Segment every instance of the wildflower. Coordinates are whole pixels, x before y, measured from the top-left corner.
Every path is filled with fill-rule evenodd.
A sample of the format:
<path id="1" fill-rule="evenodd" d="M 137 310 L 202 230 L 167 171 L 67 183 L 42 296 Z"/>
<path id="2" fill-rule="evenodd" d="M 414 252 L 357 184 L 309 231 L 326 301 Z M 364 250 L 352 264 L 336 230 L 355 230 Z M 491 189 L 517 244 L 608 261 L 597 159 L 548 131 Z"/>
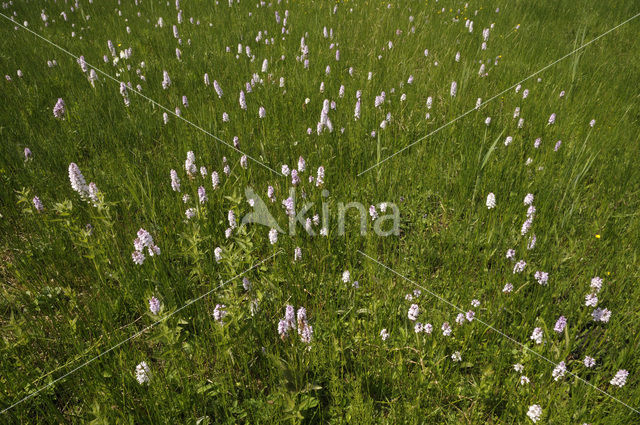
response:
<path id="1" fill-rule="evenodd" d="M 276 202 L 275 191 L 273 187 L 274 186 L 269 185 L 267 191 L 267 195 L 271 202 Z"/>
<path id="2" fill-rule="evenodd" d="M 150 370 L 146 362 L 144 361 L 143 361 L 137 365 L 135 373 L 136 373 L 136 379 L 140 385 L 146 384 L 148 385 L 150 381 Z"/>
<path id="3" fill-rule="evenodd" d="M 562 142 L 561 140 L 558 140 L 555 145 L 554 147 L 554 151 L 557 152 L 561 146 Z"/>
<path id="4" fill-rule="evenodd" d="M 516 259 L 515 258 L 515 250 L 513 249 L 508 249 L 506 253 L 506 258 L 512 260 Z"/>
<path id="5" fill-rule="evenodd" d="M 217 304 L 214 309 L 213 315 L 214 319 L 215 320 L 221 324 L 223 324 L 223 320 L 224 318 L 227 314 L 226 309 L 225 311 L 226 307 L 224 304 Z"/>
<path id="6" fill-rule="evenodd" d="M 54 117 L 59 119 L 63 119 L 66 112 L 66 108 L 64 100 L 62 98 L 58 98 L 58 99 L 53 109 L 53 113 Z"/>
<path id="7" fill-rule="evenodd" d="M 410 321 L 416 321 L 419 314 L 419 306 L 416 304 L 412 304 L 409 309 L 407 314 Z"/>
<path id="8" fill-rule="evenodd" d="M 239 96 L 239 102 L 241 109 L 246 110 L 247 108 L 245 96 L 244 92 L 241 89 Z"/>
<path id="9" fill-rule="evenodd" d="M 530 406 L 528 410 L 527 415 L 534 423 L 538 422 L 541 418 L 543 412 L 542 411 L 542 407 L 541 409 L 540 405 L 535 404 L 535 405 Z"/>
<path id="10" fill-rule="evenodd" d="M 610 320 L 611 315 L 611 311 L 605 308 L 603 309 L 597 308 L 592 312 L 592 316 L 594 321 L 598 321 L 606 323 Z"/>
<path id="11" fill-rule="evenodd" d="M 213 189 L 215 190 L 218 187 L 219 183 L 219 177 L 217 172 L 215 171 L 213 171 L 211 175 Z"/>
<path id="12" fill-rule="evenodd" d="M 541 271 L 536 271 L 534 275 L 534 277 L 540 285 L 546 285 L 548 282 L 548 273 Z"/>
<path id="13" fill-rule="evenodd" d="M 144 255 L 141 255 L 146 247 L 148 251 L 149 256 L 160 255 L 160 248 L 156 245 L 154 243 L 152 236 L 145 230 L 141 228 L 137 233 L 137 237 L 134 241 L 134 245 L 135 251 L 132 255 L 133 261 L 137 264 L 141 264 L 144 260 Z M 140 254 L 136 254 L 137 251 Z"/>
<path id="14" fill-rule="evenodd" d="M 549 118 L 548 121 L 548 125 L 553 125 L 555 123 L 556 119 L 556 114 L 554 113 L 552 113 Z"/>
<path id="15" fill-rule="evenodd" d="M 504 143 L 505 146 L 509 146 L 509 143 L 510 145 L 513 139 L 513 137 L 511 136 L 507 136 Z"/>
<path id="16" fill-rule="evenodd" d="M 74 163 L 70 163 L 68 170 L 69 177 L 71 185 L 73 190 L 77 192 L 83 197 L 88 197 L 89 191 L 88 187 L 84 178 L 78 166 Z"/>
<path id="17" fill-rule="evenodd" d="M 598 302 L 598 298 L 596 294 L 587 294 L 585 298 L 585 305 L 591 307 L 596 307 L 596 306 Z"/>
<path id="18" fill-rule="evenodd" d="M 541 138 L 536 138 L 534 142 L 534 148 L 538 149 L 541 143 Z"/>
<path id="19" fill-rule="evenodd" d="M 552 376 L 554 381 L 557 381 L 564 376 L 564 375 L 567 371 L 567 365 L 562 361 L 555 367 L 551 373 Z"/>
<path id="20" fill-rule="evenodd" d="M 188 151 L 187 154 L 187 158 L 185 161 L 185 169 L 188 175 L 191 176 L 195 175 L 197 173 L 197 169 L 195 163 L 195 156 L 193 151 Z"/>
<path id="21" fill-rule="evenodd" d="M 222 258 L 222 250 L 220 247 L 216 247 L 214 250 L 214 254 L 216 262 L 220 262 Z"/>
<path id="22" fill-rule="evenodd" d="M 180 192 L 180 180 L 176 171 L 177 170 L 171 169 L 170 172 L 171 182 L 171 186 L 173 190 L 173 191 Z"/>
<path id="23" fill-rule="evenodd" d="M 374 205 L 371 205 L 369 208 L 369 213 L 372 219 L 372 220 L 376 220 L 378 218 L 378 214 Z"/>
<path id="24" fill-rule="evenodd" d="M 323 166 L 320 166 L 317 171 L 316 186 L 318 187 L 323 185 L 324 184 L 325 170 Z"/>
<path id="25" fill-rule="evenodd" d="M 532 340 L 537 344 L 541 344 L 543 341 L 543 332 L 541 328 L 540 327 L 536 327 L 532 333 L 531 337 L 529 338 Z"/>
<path id="26" fill-rule="evenodd" d="M 289 328 L 288 323 L 285 319 L 283 319 L 279 321 L 278 326 L 278 334 L 284 339 Z"/>
<path id="27" fill-rule="evenodd" d="M 286 211 L 289 216 L 295 216 L 295 208 L 294 201 L 292 197 L 290 197 L 282 201 L 282 204 Z"/>
<path id="28" fill-rule="evenodd" d="M 309 344 L 310 344 L 313 333 L 313 328 L 310 324 L 305 323 L 303 327 L 299 327 L 298 330 L 301 339 L 304 343 Z"/>
<path id="29" fill-rule="evenodd" d="M 523 375 L 520 378 L 520 385 L 522 385 L 529 384 L 530 382 L 529 378 L 527 376 Z"/>
<path id="30" fill-rule="evenodd" d="M 532 224 L 532 219 L 530 218 L 526 218 L 528 219 L 524 221 L 521 229 L 521 233 L 523 236 L 527 234 L 530 229 Z"/>
<path id="31" fill-rule="evenodd" d="M 466 316 L 467 321 L 472 322 L 474 320 L 475 316 L 475 312 L 471 310 L 465 313 L 465 318 Z"/>
<path id="32" fill-rule="evenodd" d="M 592 129 L 595 125 L 596 121 L 595 119 L 592 119 L 589 124 L 591 128 L 592 126 Z"/>
<path id="33" fill-rule="evenodd" d="M 423 325 L 423 332 L 428 333 L 426 334 L 431 334 L 433 330 L 433 326 L 429 323 L 427 323 Z"/>
<path id="34" fill-rule="evenodd" d="M 461 354 L 458 350 L 451 355 L 451 359 L 455 362 L 460 362 L 461 360 Z"/>
<path id="35" fill-rule="evenodd" d="M 527 210 L 527 218 L 531 219 L 532 221 L 535 216 L 536 211 L 536 207 L 532 205 L 530 205 Z"/>
<path id="36" fill-rule="evenodd" d="M 302 341 L 308 344 L 311 342 L 311 338 L 313 333 L 313 329 L 308 323 L 306 311 L 305 307 L 300 307 L 297 312 L 297 322 L 298 332 L 300 336 Z"/>
<path id="37" fill-rule="evenodd" d="M 269 238 L 270 244 L 274 245 L 277 242 L 278 238 L 278 234 L 276 229 L 271 229 L 269 232 Z"/>
<path id="38" fill-rule="evenodd" d="M 36 210 L 39 212 L 43 211 L 44 209 L 43 205 L 41 201 L 38 196 L 35 196 L 32 201 Z"/>
<path id="39" fill-rule="evenodd" d="M 237 227 L 237 223 L 234 211 L 233 210 L 229 210 L 228 213 L 228 217 L 227 215 L 229 226 L 233 229 L 235 229 Z"/>
<path id="40" fill-rule="evenodd" d="M 251 282 L 245 277 L 244 276 L 242 283 L 243 283 L 243 287 L 245 291 L 249 291 L 251 288 Z"/>
<path id="41" fill-rule="evenodd" d="M 149 308 L 152 314 L 156 315 L 159 313 L 161 306 L 160 301 L 154 296 L 149 299 Z"/>
<path id="42" fill-rule="evenodd" d="M 203 185 L 198 188 L 198 192 L 199 200 L 200 204 L 203 204 L 207 202 L 208 198 L 206 194 L 206 191 Z"/>
<path id="43" fill-rule="evenodd" d="M 139 251 L 134 251 L 132 254 L 132 260 L 135 262 L 133 263 L 140 265 L 144 263 L 145 257 L 143 253 Z"/>
<path id="44" fill-rule="evenodd" d="M 192 219 L 196 214 L 196 210 L 193 208 L 188 208 L 185 212 L 185 214 L 188 220 Z"/>
<path id="45" fill-rule="evenodd" d="M 24 148 L 24 153 L 25 161 L 28 161 L 32 159 L 32 151 L 27 147 Z"/>
<path id="46" fill-rule="evenodd" d="M 518 363 L 512 366 L 516 372 L 522 372 L 524 370 L 524 366 L 522 364 Z"/>
<path id="47" fill-rule="evenodd" d="M 163 71 L 163 75 L 162 86 L 164 90 L 169 89 L 167 88 L 171 85 L 171 81 L 168 73 L 165 69 L 165 71 Z"/>
<path id="48" fill-rule="evenodd" d="M 384 342 L 389 337 L 389 333 L 386 328 L 381 330 L 380 335 L 381 338 Z"/>
<path id="49" fill-rule="evenodd" d="M 441 328 L 443 336 L 450 336 L 452 332 L 452 330 L 448 322 L 444 322 Z"/>
<path id="50" fill-rule="evenodd" d="M 622 369 L 617 371 L 616 375 L 611 379 L 610 384 L 615 386 L 622 387 L 626 384 L 627 376 L 628 378 L 629 372 L 626 370 Z"/>
<path id="51" fill-rule="evenodd" d="M 451 97 L 455 97 L 457 93 L 457 82 L 455 81 L 454 80 L 451 84 L 450 91 L 450 95 Z"/>
<path id="52" fill-rule="evenodd" d="M 511 283 L 507 283 L 503 288 L 502 292 L 504 293 L 508 293 L 512 292 L 513 288 L 513 285 Z"/>
<path id="53" fill-rule="evenodd" d="M 90 182 L 88 186 L 88 198 L 92 201 L 94 206 L 98 206 L 97 205 L 99 201 L 99 191 L 96 184 L 94 182 Z"/>
<path id="54" fill-rule="evenodd" d="M 527 248 L 528 250 L 532 250 L 535 247 L 537 239 L 535 234 L 533 234 L 530 238 L 528 244 L 527 243 Z"/>
<path id="55" fill-rule="evenodd" d="M 342 279 L 343 283 L 347 283 L 350 282 L 350 272 L 347 270 L 345 270 L 342 275 Z"/>
<path id="56" fill-rule="evenodd" d="M 463 313 L 459 313 L 456 317 L 456 322 L 459 326 L 460 325 L 464 324 L 465 320 L 465 314 Z"/>
<path id="57" fill-rule="evenodd" d="M 526 266 L 526 262 L 524 260 L 520 260 L 514 265 L 513 274 L 523 272 Z"/>
<path id="58" fill-rule="evenodd" d="M 485 120 L 485 125 L 489 126 L 491 122 L 491 117 L 487 117 Z"/>
<path id="59" fill-rule="evenodd" d="M 486 207 L 489 209 L 493 209 L 496 205 L 496 201 L 494 193 L 493 194 L 492 192 L 487 195 L 486 203 Z"/>
<path id="60" fill-rule="evenodd" d="M 300 247 L 296 247 L 294 250 L 294 261 L 298 261 L 300 260 L 302 256 L 302 252 Z"/>
<path id="61" fill-rule="evenodd" d="M 358 99 L 355 106 L 354 113 L 354 118 L 356 121 L 360 118 L 361 112 L 361 103 L 360 99 Z"/>
<path id="62" fill-rule="evenodd" d="M 564 316 L 560 316 L 556 322 L 554 327 L 554 331 L 558 333 L 562 333 L 564 330 L 566 326 L 567 322 L 566 318 Z"/>
<path id="63" fill-rule="evenodd" d="M 523 202 L 525 206 L 527 206 L 532 205 L 532 204 L 534 200 L 534 195 L 530 193 L 528 193 L 525 197 Z"/>
<path id="64" fill-rule="evenodd" d="M 514 119 L 519 117 L 520 115 L 520 107 L 516 107 L 514 111 L 513 117 Z"/>
<path id="65" fill-rule="evenodd" d="M 597 277 L 592 278 L 590 283 L 590 287 L 595 290 L 596 293 L 600 291 L 601 289 L 603 280 L 599 277 L 595 276 Z"/>
<path id="66" fill-rule="evenodd" d="M 583 363 L 587 368 L 591 368 L 595 366 L 595 359 L 589 356 L 585 356 Z"/>

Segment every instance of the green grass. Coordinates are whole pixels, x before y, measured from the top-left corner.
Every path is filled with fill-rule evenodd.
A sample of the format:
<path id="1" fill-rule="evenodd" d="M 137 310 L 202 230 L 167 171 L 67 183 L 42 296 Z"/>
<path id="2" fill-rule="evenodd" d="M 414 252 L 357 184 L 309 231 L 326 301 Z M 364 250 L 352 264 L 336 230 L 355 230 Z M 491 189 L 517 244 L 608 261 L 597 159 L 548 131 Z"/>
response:
<path id="1" fill-rule="evenodd" d="M 173 115 L 165 126 L 161 109 L 129 90 L 130 106 L 125 108 L 118 84 L 101 75 L 93 88 L 73 58 L 0 16 L 0 72 L 11 76 L 0 83 L 0 329 L 0 406 L 2 423 L 383 423 L 526 424 L 529 405 L 540 404 L 543 424 L 626 424 L 638 422 L 640 405 L 639 314 L 640 186 L 640 101 L 639 18 L 632 21 L 501 96 L 362 175 L 362 171 L 473 108 L 477 98 L 488 99 L 640 12 L 635 2 L 516 1 L 422 2 L 317 2 L 287 1 L 269 3 L 182 1 L 183 23 L 178 24 L 182 45 L 172 35 L 177 13 L 174 1 L 109 2 L 80 0 L 77 8 L 68 3 L 36 0 L 0 9 L 29 28 L 119 80 L 142 85 L 142 93 L 230 144 L 237 135 L 240 151 L 276 170 L 303 157 L 307 163 L 298 192 L 314 203 L 309 216 L 329 208 L 329 236 L 280 235 L 276 245 L 269 244 L 268 227 L 242 225 L 226 240 L 227 212 L 233 209 L 238 219 L 251 210 L 244 193 L 249 185 L 266 201 L 267 186 L 274 186 L 277 202 L 269 207 L 285 230 L 288 223 L 280 202 L 287 197 L 291 181 L 250 160 L 247 169 L 240 167 L 240 154 Z M 369 219 L 367 235 L 359 234 L 355 210 L 349 211 L 346 235 L 338 234 L 338 203 L 397 204 L 401 216 L 399 236 L 378 237 Z M 287 305 L 305 307 L 314 332 L 309 346 L 294 333 L 281 340 L 276 329 Z M 67 169 L 72 161 L 99 187 L 103 198 L 95 207 L 71 189 Z M 133 241 L 139 228 L 147 229 L 163 252 L 139 265 L 132 263 Z M 597 306 L 613 311 L 609 323 L 594 322 L 584 300 L 593 276 L 605 279 Z M 196 153 L 196 164 L 221 174 L 221 186 L 213 191 L 210 178 L 187 178 L 183 164 L 188 151 Z M 519 234 L 526 215 L 525 194 L 534 193 L 536 249 L 526 250 L 529 237 Z M 429 294 L 429 290 L 520 342 L 526 349 L 476 321 L 457 326 L 457 310 Z M 406 312 L 412 303 L 420 304 L 420 321 L 433 324 L 433 334 L 416 334 Z M 334 132 L 315 133 L 324 98 L 337 102 L 329 113 Z M 248 111 L 239 109 L 238 95 L 255 72 L 265 81 L 247 94 Z M 414 302 L 404 300 L 417 286 L 361 255 L 359 250 L 427 289 Z M 532 351 L 566 367 L 593 387 L 569 375 L 554 382 L 551 365 Z M 528 263 L 524 273 L 515 275 L 505 253 L 511 247 Z M 112 66 L 107 39 L 119 50 L 132 47 L 132 56 Z M 152 371 L 149 386 L 136 382 L 135 367 L 145 360 Z M 306 179 L 324 165 L 326 196 Z M 631 373 L 622 389 L 608 383 L 620 368 Z M 222 99 L 202 81 L 205 72 L 222 85 Z M 54 118 L 52 108 L 60 97 L 68 107 L 64 120 Z M 298 60 L 302 36 L 309 47 L 309 70 Z M 148 300 L 154 295 L 163 302 L 161 315 L 150 314 Z M 543 328 L 545 345 L 535 345 L 529 338 L 535 326 Z M 169 170 L 181 175 L 181 194 L 171 191 Z M 228 306 L 222 326 L 212 316 L 216 303 Z M 238 43 L 250 46 L 256 60 L 236 56 Z M 533 278 L 536 270 L 549 272 L 549 285 L 540 287 Z M 357 89 L 362 91 L 362 117 L 353 120 Z M 560 314 L 569 320 L 564 333 L 552 331 Z M 274 14 L 284 15 L 290 11 L 284 37 Z M 486 51 L 481 49 L 482 30 L 492 25 Z M 200 184 L 207 188 L 207 204 L 197 203 Z M 168 71 L 173 85 L 162 90 L 162 70 Z M 386 91 L 385 105 L 374 109 L 374 97 Z M 484 202 L 493 191 L 498 205 L 489 211 Z M 265 29 L 275 44 L 254 41 Z M 581 364 L 585 354 L 597 360 L 592 370 Z M 454 334 L 443 337 L 440 326 L 451 322 Z M 361 287 L 340 280 L 345 269 Z M 30 200 L 40 197 L 45 209 L 38 213 Z M 448 95 L 452 80 L 459 84 L 456 98 Z M 389 111 L 393 117 L 384 131 L 379 125 Z M 197 216 L 186 221 L 187 207 L 197 208 Z M 223 175 L 223 156 L 232 169 L 229 177 Z M 512 116 L 520 106 L 523 129 Z M 302 259 L 294 262 L 294 247 L 302 248 Z M 252 281 L 251 291 L 243 290 L 242 277 Z M 464 19 L 474 20 L 472 34 L 464 27 Z M 508 281 L 515 287 L 510 295 L 501 291 Z M 223 260 L 216 261 L 214 248 L 223 248 Z M 323 38 L 323 27 L 333 30 L 333 39 Z M 546 125 L 551 112 L 558 114 L 555 125 Z M 24 161 L 24 147 L 34 152 L 31 160 Z M 269 60 L 268 74 L 260 72 L 264 58 Z M 480 59 L 489 75 L 479 78 Z M 266 108 L 266 118 L 258 119 L 258 107 Z M 522 373 L 532 382 L 519 385 Z M 459 350 L 462 362 L 450 359 Z M 44 8 L 49 25 L 39 16 Z"/>

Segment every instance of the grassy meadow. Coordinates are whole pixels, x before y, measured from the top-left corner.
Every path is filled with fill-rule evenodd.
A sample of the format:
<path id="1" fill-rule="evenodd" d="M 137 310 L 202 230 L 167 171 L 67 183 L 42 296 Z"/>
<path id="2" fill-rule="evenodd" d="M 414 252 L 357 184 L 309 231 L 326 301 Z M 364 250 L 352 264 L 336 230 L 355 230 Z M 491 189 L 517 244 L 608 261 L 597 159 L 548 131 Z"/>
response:
<path id="1" fill-rule="evenodd" d="M 181 424 L 640 424 L 640 167 L 640 5 L 634 1 L 391 1 L 15 0 L 3 2 L 0 14 L 0 232 L 0 423 Z M 242 221 L 264 204 L 274 219 L 269 225 Z"/>

